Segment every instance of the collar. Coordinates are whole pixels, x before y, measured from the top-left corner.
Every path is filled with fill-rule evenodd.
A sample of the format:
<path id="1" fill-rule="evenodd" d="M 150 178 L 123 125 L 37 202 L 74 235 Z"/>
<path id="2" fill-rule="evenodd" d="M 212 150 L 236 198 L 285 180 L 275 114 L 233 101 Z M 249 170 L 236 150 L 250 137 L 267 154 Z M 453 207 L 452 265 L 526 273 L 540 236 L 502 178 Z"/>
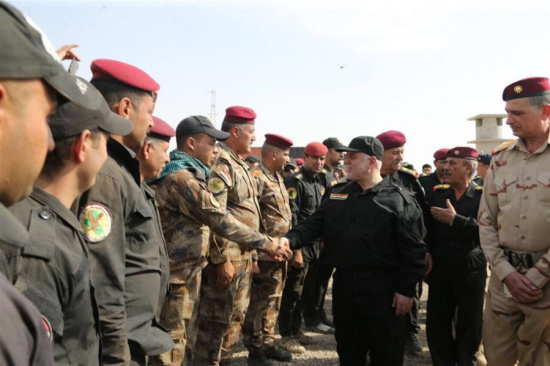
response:
<path id="1" fill-rule="evenodd" d="M 515 148 L 523 152 L 525 152 L 531 154 L 527 151 L 525 141 L 522 139 L 518 139 L 514 145 L 510 146 L 507 150 L 510 149 Z M 547 140 L 546 144 L 542 144 L 542 146 L 537 149 L 533 154 L 539 154 L 545 151 L 548 147 L 550 144 L 550 132 Z"/>
<path id="2" fill-rule="evenodd" d="M 311 182 L 319 182 L 320 178 L 319 179 L 319 174 L 315 175 L 315 176 L 306 169 L 304 165 L 300 169 L 300 173 Z"/>
<path id="3" fill-rule="evenodd" d="M 140 175 L 139 165 L 139 161 L 136 157 L 136 154 L 131 150 L 116 140 L 110 137 L 107 144 L 107 148 L 109 156 L 124 166 L 129 172 L 135 180 L 137 185 L 139 186 L 141 182 Z"/>
<path id="4" fill-rule="evenodd" d="M 273 173 L 270 172 L 263 164 L 264 163 L 260 163 L 260 168 L 271 182 L 276 182 L 278 181 L 277 172 Z"/>
<path id="5" fill-rule="evenodd" d="M 39 187 L 35 186 L 30 196 L 34 200 L 50 209 L 59 217 L 69 225 L 75 230 L 84 233 L 81 225 L 74 214 L 66 207 L 60 202 L 58 198 Z"/>
<path id="6" fill-rule="evenodd" d="M 7 245 L 18 248 L 23 248 L 29 237 L 29 236 L 27 231 L 17 218 L 12 215 L 4 205 L 0 202 L 0 242 Z"/>

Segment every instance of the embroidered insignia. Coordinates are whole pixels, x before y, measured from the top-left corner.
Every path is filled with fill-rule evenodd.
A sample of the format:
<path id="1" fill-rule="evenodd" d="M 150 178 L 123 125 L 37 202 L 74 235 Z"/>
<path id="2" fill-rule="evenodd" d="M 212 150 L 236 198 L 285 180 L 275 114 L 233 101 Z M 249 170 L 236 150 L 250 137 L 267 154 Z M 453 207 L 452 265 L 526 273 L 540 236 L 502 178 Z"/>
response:
<path id="1" fill-rule="evenodd" d="M 418 173 L 414 170 L 403 167 L 402 166 L 400 170 L 409 174 L 415 177 L 416 178 L 418 178 Z"/>
<path id="2" fill-rule="evenodd" d="M 111 233 L 112 217 L 108 209 L 103 205 L 96 203 L 91 203 L 86 205 L 80 213 L 79 220 L 87 240 L 92 243 L 96 243 L 105 239 Z"/>
<path id="3" fill-rule="evenodd" d="M 345 194 L 331 193 L 329 199 L 334 200 L 346 200 L 348 196 L 348 194 Z"/>
<path id="4" fill-rule="evenodd" d="M 437 190 L 441 190 L 449 188 L 451 186 L 448 184 L 438 184 L 440 185 L 435 185 L 433 188 L 434 193 Z"/>
<path id="5" fill-rule="evenodd" d="M 298 173 L 295 177 L 297 179 L 302 179 L 303 178 L 303 174 L 302 173 Z"/>
<path id="6" fill-rule="evenodd" d="M 325 187 L 323 186 L 321 186 L 320 189 L 321 195 L 324 195 L 325 191 Z"/>
<path id="7" fill-rule="evenodd" d="M 227 175 L 225 171 L 220 170 L 220 171 L 217 172 L 219 176 L 229 184 L 231 184 L 231 180 L 228 175 Z"/>
<path id="8" fill-rule="evenodd" d="M 332 186 L 332 187 L 339 183 L 340 182 L 336 179 L 334 180 L 329 184 Z"/>
<path id="9" fill-rule="evenodd" d="M 291 187 L 292 188 L 288 188 L 288 189 L 287 192 L 288 190 L 289 199 L 295 199 L 297 195 L 297 193 L 296 189 Z"/>
<path id="10" fill-rule="evenodd" d="M 215 177 L 216 178 L 211 178 L 208 183 L 208 186 L 211 192 L 215 194 L 219 193 L 224 189 L 225 185 L 223 180 L 219 178 Z"/>
<path id="11" fill-rule="evenodd" d="M 514 87 L 514 91 L 518 94 L 520 94 L 522 91 L 522 87 L 521 85 L 517 85 Z"/>
<path id="12" fill-rule="evenodd" d="M 262 172 L 260 172 L 262 171 L 258 169 L 253 171 L 252 171 L 251 175 L 255 177 L 260 177 Z"/>
<path id="13" fill-rule="evenodd" d="M 220 203 L 216 200 L 214 196 L 210 195 L 210 201 L 214 207 L 219 208 L 220 208 Z"/>
<path id="14" fill-rule="evenodd" d="M 52 342 L 53 340 L 53 333 L 51 325 L 49 321 L 45 316 L 41 314 L 42 325 L 43 325 L 47 335 L 49 341 Z"/>
<path id="15" fill-rule="evenodd" d="M 455 155 L 459 155 L 460 153 L 460 151 L 459 150 L 455 150 L 454 153 Z"/>
<path id="16" fill-rule="evenodd" d="M 479 185 L 475 187 L 475 190 L 478 191 L 483 191 L 483 186 L 479 186 Z"/>

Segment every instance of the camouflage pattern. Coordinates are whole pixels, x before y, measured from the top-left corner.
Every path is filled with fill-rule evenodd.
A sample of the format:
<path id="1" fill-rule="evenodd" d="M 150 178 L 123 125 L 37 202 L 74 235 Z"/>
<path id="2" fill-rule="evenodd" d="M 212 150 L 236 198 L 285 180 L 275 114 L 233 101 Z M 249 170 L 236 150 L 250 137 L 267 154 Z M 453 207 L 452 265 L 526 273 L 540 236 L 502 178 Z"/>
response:
<path id="1" fill-rule="evenodd" d="M 242 325 L 250 301 L 251 273 L 252 263 L 250 259 L 231 262 L 235 270 L 235 277 L 226 290 L 220 291 L 216 289 L 217 275 L 216 265 L 210 264 L 203 270 L 203 279 L 200 292 L 199 318 L 198 323 L 199 330 L 195 349 L 194 366 L 213 365 L 218 365 L 222 359 L 230 359 L 238 344 Z"/>
<path id="2" fill-rule="evenodd" d="M 206 266 L 209 249 L 209 240 L 211 231 L 233 238 L 249 248 L 263 248 L 268 241 L 265 236 L 235 219 L 233 215 L 228 215 L 207 187 L 206 177 L 203 172 L 193 169 L 185 169 L 170 174 L 159 181 L 156 186 L 156 193 L 163 229 L 167 244 L 170 263 L 170 275 L 171 293 L 167 298 L 162 309 L 161 324 L 168 328 L 177 348 L 161 356 L 164 365 L 180 365 L 185 357 L 186 363 L 191 362 L 194 341 L 191 337 L 197 333 L 196 315 L 199 305 L 199 289 L 201 285 L 201 270 Z"/>
<path id="3" fill-rule="evenodd" d="M 196 355 L 195 364 L 218 364 L 221 358 L 230 359 L 238 341 L 250 298 L 251 260 L 250 247 L 240 242 L 226 239 L 213 235 L 210 250 L 210 264 L 204 269 L 201 293 L 201 305 L 199 311 L 199 335 L 195 349 Z M 221 206 L 234 216 L 238 220 L 255 230 L 260 230 L 260 212 L 256 182 L 249 172 L 247 164 L 227 146 L 219 142 L 220 152 L 214 164 L 208 186 Z M 222 290 L 216 290 L 216 264 L 224 263 L 230 259 L 236 271 L 235 277 L 228 287 Z"/>
<path id="4" fill-rule="evenodd" d="M 550 365 L 550 273 L 550 182 L 550 136 L 547 142 L 532 154 L 527 151 L 524 141 L 520 139 L 505 143 L 496 149 L 486 177 L 478 217 L 481 245 L 491 267 L 491 273 L 483 326 L 483 339 L 485 354 L 490 365 L 513 365 L 518 358 L 520 365 Z M 538 301 L 528 304 L 522 304 L 504 295 L 504 284 L 503 279 L 515 271 L 521 273 L 543 292 L 543 297 Z M 531 260 L 515 261 L 513 257 L 529 258 Z M 517 255 L 508 255 L 512 251 Z"/>
<path id="5" fill-rule="evenodd" d="M 243 327 L 244 344 L 251 351 L 274 346 L 275 327 L 280 307 L 282 294 L 286 277 L 286 262 L 274 262 L 264 253 L 260 252 L 258 264 L 261 272 L 253 275 L 250 303 Z M 251 171 L 251 175 L 256 178 L 262 217 L 262 226 L 261 231 L 271 236 L 280 237 L 285 235 L 291 228 L 292 215 L 289 205 L 289 199 L 282 175 L 277 172 L 273 174 L 262 164 Z"/>

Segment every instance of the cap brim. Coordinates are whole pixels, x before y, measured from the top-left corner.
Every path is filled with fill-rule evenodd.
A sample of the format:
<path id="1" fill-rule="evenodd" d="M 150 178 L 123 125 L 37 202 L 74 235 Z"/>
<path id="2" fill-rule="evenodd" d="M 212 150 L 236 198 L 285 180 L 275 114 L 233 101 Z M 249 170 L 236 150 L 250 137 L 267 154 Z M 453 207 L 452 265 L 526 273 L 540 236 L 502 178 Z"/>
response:
<path id="1" fill-rule="evenodd" d="M 131 121 L 124 118 L 110 111 L 109 116 L 102 124 L 99 128 L 113 135 L 125 136 L 130 133 L 133 129 L 133 124 Z"/>
<path id="2" fill-rule="evenodd" d="M 227 139 L 230 135 L 229 133 L 212 128 L 213 129 L 208 129 L 203 132 L 207 134 L 213 137 L 220 141 L 223 141 Z"/>
<path id="3" fill-rule="evenodd" d="M 98 108 L 103 98 L 99 93 L 86 93 L 88 86 L 80 81 L 77 77 L 70 74 L 66 71 L 65 71 L 60 64 L 59 68 L 59 72 L 55 73 L 55 74 L 43 77 L 44 80 L 61 95 L 68 100 L 83 108 L 90 110 L 93 110 Z"/>
<path id="4" fill-rule="evenodd" d="M 345 146 L 341 146 L 337 148 L 335 148 L 336 151 L 341 152 L 353 151 L 354 152 L 361 152 L 361 150 L 356 149 Z"/>

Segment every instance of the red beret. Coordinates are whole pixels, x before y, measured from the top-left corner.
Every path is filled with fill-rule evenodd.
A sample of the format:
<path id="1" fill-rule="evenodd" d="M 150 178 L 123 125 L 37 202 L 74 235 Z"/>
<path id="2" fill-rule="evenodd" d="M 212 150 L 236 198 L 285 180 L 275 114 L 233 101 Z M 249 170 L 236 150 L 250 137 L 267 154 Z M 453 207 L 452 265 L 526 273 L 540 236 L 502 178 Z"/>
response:
<path id="1" fill-rule="evenodd" d="M 226 109 L 226 114 L 224 120 L 228 122 L 240 124 L 254 124 L 257 116 L 255 112 L 251 109 L 246 107 L 238 106 L 233 106 Z"/>
<path id="2" fill-rule="evenodd" d="M 521 98 L 539 96 L 547 94 L 550 94 L 550 86 L 548 78 L 540 77 L 532 77 L 530 78 L 523 79 L 509 85 L 504 89 L 502 98 L 505 101 Z"/>
<path id="3" fill-rule="evenodd" d="M 454 147 L 454 148 L 448 150 L 447 157 L 456 158 L 458 158 L 470 160 L 476 160 L 479 155 L 478 151 L 476 149 L 469 147 Z"/>
<path id="4" fill-rule="evenodd" d="M 377 138 L 382 144 L 385 150 L 386 150 L 402 146 L 406 143 L 406 138 L 403 133 L 398 131 L 391 130 L 385 132 L 378 135 Z"/>
<path id="5" fill-rule="evenodd" d="M 127 85 L 149 92 L 157 92 L 160 88 L 159 84 L 146 73 L 142 70 L 136 67 L 119 61 L 104 59 L 98 59 L 93 61 L 91 65 L 92 79 L 108 78 L 117 80 Z"/>
<path id="6" fill-rule="evenodd" d="M 175 130 L 167 123 L 161 119 L 157 117 L 153 116 L 154 124 L 149 133 L 148 132 L 148 137 L 159 139 L 168 142 L 170 141 L 170 138 L 175 136 Z"/>
<path id="7" fill-rule="evenodd" d="M 270 133 L 264 135 L 266 139 L 264 143 L 274 146 L 283 150 L 286 150 L 290 148 L 293 144 L 293 142 L 289 139 L 279 135 L 273 134 L 268 134 Z"/>
<path id="8" fill-rule="evenodd" d="M 450 149 L 445 148 L 441 148 L 436 151 L 433 156 L 435 160 L 444 160 L 447 158 L 447 154 L 449 150 Z"/>
<path id="9" fill-rule="evenodd" d="M 325 155 L 328 151 L 328 149 L 326 146 L 319 142 L 312 142 L 305 146 L 304 153 L 310 156 L 321 156 Z"/>
<path id="10" fill-rule="evenodd" d="M 298 167 L 302 166 L 303 164 L 304 166 L 304 160 L 301 158 L 295 158 L 295 161 Z"/>

